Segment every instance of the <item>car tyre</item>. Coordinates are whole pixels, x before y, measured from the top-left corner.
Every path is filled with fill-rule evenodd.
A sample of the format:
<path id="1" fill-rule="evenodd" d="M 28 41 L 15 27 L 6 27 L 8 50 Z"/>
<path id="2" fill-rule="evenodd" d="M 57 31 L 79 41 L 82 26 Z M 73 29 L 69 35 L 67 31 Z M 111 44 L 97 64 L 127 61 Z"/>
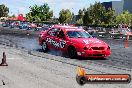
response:
<path id="1" fill-rule="evenodd" d="M 42 50 L 43 52 L 47 52 L 48 51 L 48 47 L 46 42 L 43 42 L 42 45 Z"/>
<path id="2" fill-rule="evenodd" d="M 76 49 L 72 46 L 68 48 L 68 54 L 71 59 L 73 59 L 77 57 L 77 53 Z"/>

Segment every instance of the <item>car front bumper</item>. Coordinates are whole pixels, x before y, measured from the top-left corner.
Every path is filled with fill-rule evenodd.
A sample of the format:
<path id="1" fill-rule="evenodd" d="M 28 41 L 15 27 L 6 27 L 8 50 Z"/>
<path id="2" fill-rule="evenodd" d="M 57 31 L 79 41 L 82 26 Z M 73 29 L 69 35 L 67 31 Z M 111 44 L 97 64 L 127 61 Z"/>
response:
<path id="1" fill-rule="evenodd" d="M 110 56 L 111 52 L 110 50 L 81 50 L 83 51 L 78 51 L 77 54 L 78 56 L 85 57 L 93 57 L 97 58 L 104 57 L 102 58 L 109 57 Z"/>

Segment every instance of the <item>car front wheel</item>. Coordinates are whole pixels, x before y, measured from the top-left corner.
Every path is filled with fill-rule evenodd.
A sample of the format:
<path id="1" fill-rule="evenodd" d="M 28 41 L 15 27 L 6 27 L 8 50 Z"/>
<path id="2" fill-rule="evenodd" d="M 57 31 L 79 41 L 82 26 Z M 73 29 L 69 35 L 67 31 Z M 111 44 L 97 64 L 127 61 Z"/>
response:
<path id="1" fill-rule="evenodd" d="M 75 48 L 73 47 L 69 47 L 68 50 L 68 54 L 71 59 L 78 57 L 77 56 L 77 52 Z"/>

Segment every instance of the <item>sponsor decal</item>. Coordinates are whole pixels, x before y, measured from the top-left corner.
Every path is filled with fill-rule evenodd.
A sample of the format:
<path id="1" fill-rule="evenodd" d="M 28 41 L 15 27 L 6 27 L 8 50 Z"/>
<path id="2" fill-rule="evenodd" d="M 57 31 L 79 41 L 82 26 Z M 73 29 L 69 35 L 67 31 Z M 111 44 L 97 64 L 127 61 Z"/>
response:
<path id="1" fill-rule="evenodd" d="M 92 40 L 84 40 L 82 41 L 86 44 L 89 44 L 90 42 L 93 43 L 101 43 L 101 41 L 97 40 L 96 41 Z"/>
<path id="2" fill-rule="evenodd" d="M 89 41 L 87 40 L 83 40 L 85 44 L 89 44 Z"/>
<path id="3" fill-rule="evenodd" d="M 84 69 L 80 67 L 78 67 L 77 72 L 78 72 L 76 78 L 76 80 L 79 85 L 83 85 L 87 83 L 97 83 L 95 84 L 100 83 L 111 83 L 109 84 L 114 83 L 118 83 L 116 84 L 122 83 L 122 84 L 126 83 L 130 83 L 131 81 L 131 75 L 127 74 L 87 74 L 85 70 L 86 69 Z"/>
<path id="4" fill-rule="evenodd" d="M 65 48 L 66 42 L 67 41 L 61 40 L 59 42 L 52 40 L 54 39 L 48 38 L 47 37 L 46 42 L 50 43 L 52 46 L 53 46 L 57 48 Z"/>
<path id="5" fill-rule="evenodd" d="M 66 42 L 67 41 L 61 40 L 59 44 L 60 44 L 60 48 L 65 48 Z"/>

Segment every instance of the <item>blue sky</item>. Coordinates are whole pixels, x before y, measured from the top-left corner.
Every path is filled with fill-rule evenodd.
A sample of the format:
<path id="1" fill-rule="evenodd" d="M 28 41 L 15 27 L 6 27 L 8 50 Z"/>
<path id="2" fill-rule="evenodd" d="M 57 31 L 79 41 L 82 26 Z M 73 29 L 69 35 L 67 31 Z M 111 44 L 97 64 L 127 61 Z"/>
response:
<path id="1" fill-rule="evenodd" d="M 53 10 L 55 18 L 56 16 L 57 18 L 61 9 L 69 9 L 73 12 L 75 13 L 73 14 L 77 14 L 79 9 L 81 9 L 85 7 L 86 8 L 87 8 L 96 1 L 104 2 L 113 1 L 121 1 L 119 0 L 0 0 L 0 4 L 5 4 L 8 8 L 9 6 L 10 12 L 9 14 L 11 15 L 13 14 L 17 15 L 19 13 L 25 14 L 29 12 L 29 6 L 33 6 L 34 4 L 41 5 L 44 3 L 47 3 L 50 7 L 51 10 Z"/>

